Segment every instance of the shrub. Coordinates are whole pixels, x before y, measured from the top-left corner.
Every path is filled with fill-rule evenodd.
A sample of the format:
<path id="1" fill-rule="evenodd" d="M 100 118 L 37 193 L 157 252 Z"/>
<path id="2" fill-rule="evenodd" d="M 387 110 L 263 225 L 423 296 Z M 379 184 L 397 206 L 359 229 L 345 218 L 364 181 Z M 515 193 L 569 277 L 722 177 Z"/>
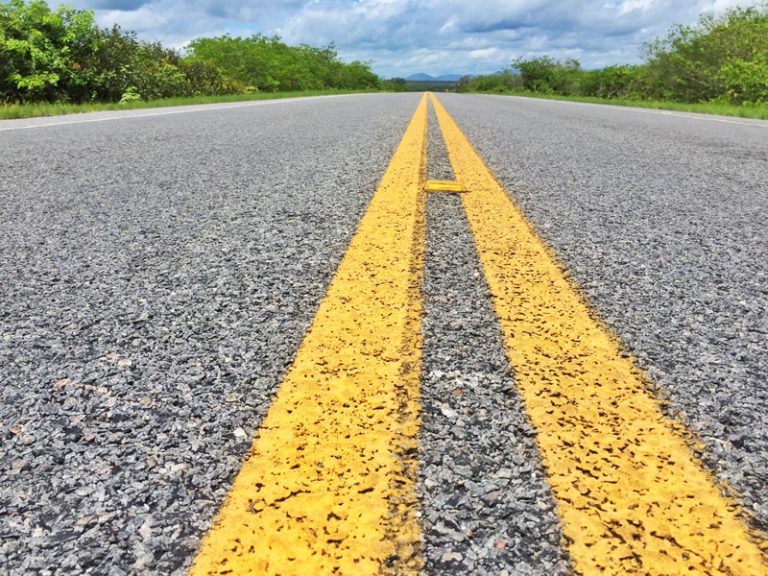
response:
<path id="1" fill-rule="evenodd" d="M 736 60 L 724 66 L 721 71 L 724 86 L 728 97 L 732 102 L 740 104 L 768 102 L 768 59 L 764 58 L 760 60 L 750 61 Z"/>
<path id="2" fill-rule="evenodd" d="M 122 104 L 126 104 L 141 101 L 142 99 L 141 95 L 138 92 L 136 87 L 131 86 L 123 93 L 119 103 Z"/>

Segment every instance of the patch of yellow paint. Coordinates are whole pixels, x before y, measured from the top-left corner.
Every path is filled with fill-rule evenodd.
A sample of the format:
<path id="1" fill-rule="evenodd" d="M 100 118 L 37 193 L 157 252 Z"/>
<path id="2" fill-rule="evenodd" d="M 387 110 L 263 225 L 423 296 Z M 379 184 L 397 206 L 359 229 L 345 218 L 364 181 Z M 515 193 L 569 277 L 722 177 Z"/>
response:
<path id="1" fill-rule="evenodd" d="M 427 104 L 423 98 L 346 253 L 268 413 L 232 489 L 190 570 L 192 576 L 220 574 L 309 575 L 416 574 L 421 570 L 420 533 L 416 517 L 415 467 L 418 442 L 418 398 L 421 356 L 421 278 L 423 265 Z"/>
<path id="2" fill-rule="evenodd" d="M 581 575 L 631 575 L 768 576 L 764 542 L 747 532 L 733 503 L 723 497 L 686 444 L 682 428 L 664 416 L 630 357 L 622 353 L 617 343 L 596 320 L 543 243 L 441 105 L 432 97 L 455 175 L 471 193 L 461 196 L 501 325 L 508 354 L 528 414 L 536 430 L 539 447 L 557 503 L 574 568 Z"/>
<path id="3" fill-rule="evenodd" d="M 461 193 L 466 192 L 466 189 L 459 183 L 455 181 L 433 180 L 428 180 L 425 185 L 425 190 L 428 192 L 438 192 Z"/>

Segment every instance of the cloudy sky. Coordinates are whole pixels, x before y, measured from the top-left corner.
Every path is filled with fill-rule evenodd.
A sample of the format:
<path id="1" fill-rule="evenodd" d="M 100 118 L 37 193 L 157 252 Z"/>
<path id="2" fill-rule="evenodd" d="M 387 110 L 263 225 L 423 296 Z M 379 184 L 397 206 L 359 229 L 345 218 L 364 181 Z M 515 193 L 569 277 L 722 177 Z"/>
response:
<path id="1" fill-rule="evenodd" d="M 346 61 L 356 59 L 373 62 L 373 70 L 384 77 L 405 76 L 420 72 L 436 75 L 447 73 L 490 73 L 506 67 L 516 58 L 548 54 L 560 58 L 577 58 L 587 68 L 642 61 L 642 43 L 663 33 L 676 23 L 687 24 L 695 22 L 701 13 L 718 14 L 735 5 L 752 5 L 758 3 L 735 0 L 333 0 L 69 0 L 78 8 L 93 8 L 100 25 L 120 24 L 124 29 L 136 31 L 141 38 L 181 48 L 194 37 L 220 35 L 277 34 L 290 44 L 304 43 L 320 47 L 334 41 L 341 57 Z"/>

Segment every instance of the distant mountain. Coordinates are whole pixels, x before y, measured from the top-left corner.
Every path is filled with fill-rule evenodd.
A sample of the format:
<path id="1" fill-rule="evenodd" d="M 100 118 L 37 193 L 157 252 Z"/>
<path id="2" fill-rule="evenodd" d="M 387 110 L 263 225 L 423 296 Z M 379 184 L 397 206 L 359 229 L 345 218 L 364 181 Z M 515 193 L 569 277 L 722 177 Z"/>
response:
<path id="1" fill-rule="evenodd" d="M 446 81 L 454 82 L 458 81 L 463 75 L 457 74 L 446 74 L 444 75 L 438 76 L 436 79 L 439 81 Z"/>
<path id="2" fill-rule="evenodd" d="M 424 73 L 419 73 L 410 76 L 406 78 L 406 81 L 413 82 L 455 82 L 460 79 L 462 75 L 458 74 L 446 74 L 435 77 Z"/>

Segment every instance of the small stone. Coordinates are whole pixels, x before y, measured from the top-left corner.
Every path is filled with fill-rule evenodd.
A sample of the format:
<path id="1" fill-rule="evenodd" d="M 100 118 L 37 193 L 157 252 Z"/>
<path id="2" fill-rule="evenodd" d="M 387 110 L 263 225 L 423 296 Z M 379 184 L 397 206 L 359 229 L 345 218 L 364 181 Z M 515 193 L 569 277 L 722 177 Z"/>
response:
<path id="1" fill-rule="evenodd" d="M 152 531 L 149 517 L 144 522 L 139 529 L 139 534 L 142 538 L 142 539 L 146 544 L 151 539 Z"/>
<path id="2" fill-rule="evenodd" d="M 463 558 L 462 554 L 455 552 L 445 552 L 441 558 L 441 562 L 447 563 L 448 562 L 460 562 Z"/>
<path id="3" fill-rule="evenodd" d="M 240 427 L 239 427 L 234 430 L 234 435 L 238 442 L 243 442 L 247 441 L 247 435 L 245 431 Z"/>
<path id="4" fill-rule="evenodd" d="M 500 479 L 510 479 L 514 477 L 512 470 L 508 468 L 503 468 L 498 470 L 495 476 Z"/>
<path id="5" fill-rule="evenodd" d="M 66 378 L 56 381 L 53 386 L 54 390 L 58 391 L 65 387 L 71 383 L 71 379 L 67 378 Z"/>
<path id="6" fill-rule="evenodd" d="M 186 471 L 189 467 L 189 465 L 185 463 L 178 463 L 169 467 L 168 472 L 170 474 L 175 474 L 180 473 Z"/>
<path id="7" fill-rule="evenodd" d="M 458 413 L 446 405 L 442 405 L 440 408 L 442 414 L 447 418 L 451 419 L 455 419 L 458 415 Z"/>

